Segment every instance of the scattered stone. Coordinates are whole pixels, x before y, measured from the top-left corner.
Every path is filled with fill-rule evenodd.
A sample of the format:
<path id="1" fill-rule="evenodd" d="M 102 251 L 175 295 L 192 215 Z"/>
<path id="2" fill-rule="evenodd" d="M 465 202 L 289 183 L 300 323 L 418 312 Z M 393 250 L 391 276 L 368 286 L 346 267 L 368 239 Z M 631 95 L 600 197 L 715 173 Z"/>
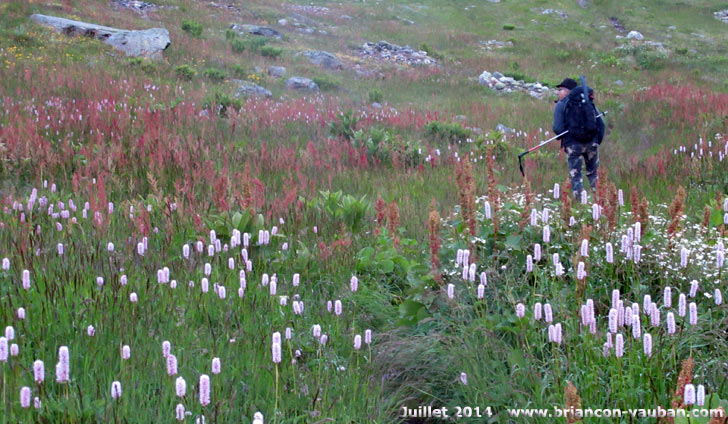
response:
<path id="1" fill-rule="evenodd" d="M 668 31 L 669 30 L 673 31 L 677 29 L 677 27 L 673 25 L 672 25 L 668 27 Z"/>
<path id="2" fill-rule="evenodd" d="M 500 0 L 487 0 L 491 3 L 499 3 L 502 1 Z"/>
<path id="3" fill-rule="evenodd" d="M 496 125 L 496 130 L 499 131 L 504 134 L 513 134 L 517 131 L 515 129 L 511 128 L 508 127 L 501 123 L 500 123 Z"/>
<path id="4" fill-rule="evenodd" d="M 624 84 L 625 83 L 621 80 L 617 80 L 613 83 L 618 86 L 623 86 Z"/>
<path id="5" fill-rule="evenodd" d="M 319 88 L 315 82 L 310 79 L 302 77 L 290 77 L 286 82 L 286 87 L 290 89 L 301 90 L 306 90 L 312 92 L 319 91 Z"/>
<path id="6" fill-rule="evenodd" d="M 126 30 L 96 25 L 89 23 L 39 14 L 32 14 L 31 19 L 39 24 L 53 28 L 68 35 L 80 35 L 89 36 L 100 40 L 123 52 L 128 56 L 140 56 L 152 58 L 157 58 L 170 44 L 169 31 L 163 28 L 154 28 L 146 30 Z"/>
<path id="7" fill-rule="evenodd" d="M 303 15 L 296 13 L 291 13 L 292 25 L 297 31 L 309 34 L 317 33 L 323 35 L 327 35 L 328 31 L 317 29 L 318 24 L 317 22 Z"/>
<path id="8" fill-rule="evenodd" d="M 609 20 L 612 25 L 617 31 L 621 33 L 625 33 L 626 29 L 619 19 L 616 17 L 610 17 Z"/>
<path id="9" fill-rule="evenodd" d="M 267 89 L 261 86 L 256 84 L 249 81 L 233 80 L 233 82 L 238 84 L 239 86 L 235 94 L 235 97 L 265 97 L 269 98 L 272 97 L 272 93 Z"/>
<path id="10" fill-rule="evenodd" d="M 479 43 L 480 45 L 488 50 L 504 48 L 505 47 L 512 47 L 514 42 L 510 41 L 505 41 L 505 42 L 494 40 L 489 40 L 487 41 L 480 41 Z"/>
<path id="11" fill-rule="evenodd" d="M 208 4 L 212 7 L 218 8 L 223 10 L 232 12 L 236 14 L 241 14 L 241 9 L 238 7 L 234 5 L 230 4 L 217 3 L 213 1 L 212 1 Z"/>
<path id="12" fill-rule="evenodd" d="M 325 16 L 329 15 L 330 11 L 328 7 L 308 5 L 302 5 L 290 4 L 285 7 L 291 10 L 312 15 L 319 16 Z"/>
<path id="13" fill-rule="evenodd" d="M 281 78 L 285 76 L 287 71 L 285 67 L 279 66 L 272 66 L 268 68 L 268 73 L 269 75 L 277 78 Z"/>
<path id="14" fill-rule="evenodd" d="M 353 18 L 351 16 L 347 15 L 341 15 L 340 18 L 344 20 L 352 20 Z"/>
<path id="15" fill-rule="evenodd" d="M 281 26 L 286 26 L 288 22 L 286 19 L 280 19 L 279 21 L 278 19 L 278 24 Z"/>
<path id="16" fill-rule="evenodd" d="M 645 38 L 644 37 L 640 32 L 636 31 L 633 30 L 628 33 L 626 38 L 629 39 L 639 40 L 643 40 Z"/>
<path id="17" fill-rule="evenodd" d="M 371 107 L 378 109 L 382 109 L 382 105 L 381 104 L 377 102 L 373 102 L 371 105 Z"/>
<path id="18" fill-rule="evenodd" d="M 713 13 L 715 18 L 720 20 L 725 23 L 728 23 L 728 9 L 727 9 L 719 11 Z"/>
<path id="19" fill-rule="evenodd" d="M 267 37 L 271 37 L 280 39 L 284 36 L 281 33 L 274 29 L 267 27 L 260 26 L 248 24 L 231 24 L 230 28 L 240 33 L 244 33 L 263 36 Z"/>
<path id="20" fill-rule="evenodd" d="M 644 44 L 657 49 L 660 50 L 666 50 L 662 43 L 661 42 L 649 41 L 645 41 Z"/>
<path id="21" fill-rule="evenodd" d="M 307 51 L 302 53 L 305 56 L 309 58 L 312 63 L 327 69 L 343 69 L 344 65 L 343 62 L 334 55 L 328 52 L 324 51 Z"/>
<path id="22" fill-rule="evenodd" d="M 589 5 L 589 0 L 578 0 L 578 3 L 581 8 L 587 8 Z"/>
<path id="23" fill-rule="evenodd" d="M 404 47 L 389 43 L 386 41 L 381 41 L 377 43 L 366 42 L 359 50 L 359 55 L 363 57 L 370 57 L 382 61 L 401 63 L 409 65 L 434 65 L 438 61 L 428 56 L 427 52 L 423 51 L 417 51 L 407 46 Z"/>
<path id="24" fill-rule="evenodd" d="M 498 72 L 491 73 L 487 71 L 483 71 L 478 78 L 479 84 L 486 86 L 494 90 L 502 92 L 512 92 L 516 91 L 525 92 L 534 97 L 540 99 L 548 98 L 556 94 L 557 92 L 539 83 L 527 83 L 521 80 L 516 80 L 513 78 L 505 76 Z"/>
<path id="25" fill-rule="evenodd" d="M 561 10 L 557 9 L 551 9 L 537 8 L 532 10 L 539 12 L 543 15 L 556 15 L 561 18 L 564 19 L 568 18 L 567 14 Z"/>
<path id="26" fill-rule="evenodd" d="M 111 4 L 115 7 L 121 9 L 128 9 L 138 14 L 145 16 L 147 12 L 155 10 L 158 7 L 154 4 L 137 0 L 112 0 Z"/>

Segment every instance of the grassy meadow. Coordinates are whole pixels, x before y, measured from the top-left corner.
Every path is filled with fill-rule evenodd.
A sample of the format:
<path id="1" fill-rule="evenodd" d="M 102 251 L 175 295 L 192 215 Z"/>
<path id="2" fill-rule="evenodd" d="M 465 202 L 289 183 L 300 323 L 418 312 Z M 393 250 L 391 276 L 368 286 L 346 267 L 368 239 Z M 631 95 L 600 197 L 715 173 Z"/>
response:
<path id="1" fill-rule="evenodd" d="M 717 0 L 591 1 L 583 8 L 575 1 L 253 1 L 159 0 L 144 15 L 106 0 L 0 0 L 0 423 L 424 423 L 448 421 L 483 423 L 631 423 L 725 424 L 725 418 L 704 416 L 708 409 L 728 408 L 728 317 L 725 256 L 728 225 L 728 25 L 712 16 L 728 4 Z M 597 189 L 578 199 L 571 194 L 565 155 L 554 142 L 525 157 L 525 179 L 518 170 L 518 154 L 550 137 L 554 98 L 537 99 L 523 92 L 502 93 L 477 83 L 484 70 L 554 87 L 565 77 L 587 76 L 600 110 L 609 110 Z M 33 12 L 126 29 L 167 28 L 172 42 L 159 59 L 131 58 L 96 39 L 60 34 L 32 22 Z M 510 408 L 683 409 L 695 417 L 515 417 Z M 359 46 L 381 40 L 427 52 L 438 64 L 415 66 L 358 55 Z M 343 62 L 343 69 L 325 70 L 299 53 L 309 50 L 327 50 Z M 449 419 L 399 416 L 404 408 L 429 407 L 461 412 Z M 236 33 L 232 23 L 268 26 L 284 34 L 280 39 Z M 271 90 L 271 98 L 234 96 L 242 80 Z M 292 75 L 313 79 L 321 90 L 310 94 L 285 87 Z M 285 78 L 271 76 L 270 66 L 286 67 Z M 488 40 L 510 42 L 503 48 L 485 49 Z M 632 29 L 644 35 L 644 41 L 626 39 Z"/>

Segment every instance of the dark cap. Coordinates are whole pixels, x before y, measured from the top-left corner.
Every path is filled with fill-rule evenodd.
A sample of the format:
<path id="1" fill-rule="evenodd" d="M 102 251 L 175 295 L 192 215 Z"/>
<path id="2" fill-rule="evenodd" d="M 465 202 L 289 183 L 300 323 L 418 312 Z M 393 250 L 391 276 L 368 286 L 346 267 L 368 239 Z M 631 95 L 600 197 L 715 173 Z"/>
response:
<path id="1" fill-rule="evenodd" d="M 560 84 L 556 86 L 558 88 L 563 87 L 568 89 L 571 90 L 577 87 L 577 82 L 573 79 L 569 78 L 565 78 Z"/>

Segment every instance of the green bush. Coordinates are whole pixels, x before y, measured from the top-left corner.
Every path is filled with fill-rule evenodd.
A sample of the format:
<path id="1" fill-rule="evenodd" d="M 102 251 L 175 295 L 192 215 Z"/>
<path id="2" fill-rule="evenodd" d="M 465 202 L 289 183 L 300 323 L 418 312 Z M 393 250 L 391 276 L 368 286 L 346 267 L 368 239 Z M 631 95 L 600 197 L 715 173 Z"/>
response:
<path id="1" fill-rule="evenodd" d="M 319 86 L 320 91 L 328 91 L 336 89 L 340 86 L 339 82 L 331 78 L 324 76 L 319 77 L 315 77 L 311 79 Z"/>
<path id="2" fill-rule="evenodd" d="M 374 89 L 368 93 L 368 97 L 369 103 L 381 103 L 383 99 L 383 96 L 382 92 L 378 89 Z"/>
<path id="3" fill-rule="evenodd" d="M 201 23 L 191 20 L 183 20 L 181 24 L 181 29 L 187 33 L 191 36 L 196 37 L 200 37 L 203 31 L 203 27 Z"/>
<path id="4" fill-rule="evenodd" d="M 233 40 L 237 38 L 238 37 L 238 33 L 235 31 L 231 29 L 227 29 L 225 35 L 226 40 Z"/>
<path id="5" fill-rule="evenodd" d="M 186 80 L 190 80 L 198 73 L 188 65 L 181 65 L 174 68 L 174 72 L 179 79 Z"/>
<path id="6" fill-rule="evenodd" d="M 425 135 L 433 138 L 437 140 L 442 140 L 450 142 L 455 142 L 466 139 L 471 135 L 471 131 L 466 129 L 457 123 L 450 123 L 435 121 L 430 121 L 425 127 Z"/>
<path id="7" fill-rule="evenodd" d="M 234 76 L 242 78 L 248 75 L 248 72 L 246 68 L 241 65 L 237 64 L 236 64 L 232 66 L 232 73 Z"/>
<path id="8" fill-rule="evenodd" d="M 260 54 L 265 57 L 276 58 L 280 57 L 284 49 L 280 48 L 271 46 L 263 46 L 260 50 Z"/>
<path id="9" fill-rule="evenodd" d="M 425 51 L 428 55 L 429 56 L 438 60 L 443 60 L 444 56 L 443 55 L 438 53 L 426 43 L 423 43 L 420 47 L 420 51 Z"/>
<path id="10" fill-rule="evenodd" d="M 207 109 L 212 108 L 216 109 L 220 116 L 224 117 L 227 116 L 227 110 L 230 109 L 238 110 L 242 108 L 243 102 L 241 99 L 232 97 L 223 93 L 218 92 L 207 97 L 203 103 L 203 107 Z"/>
<path id="11" fill-rule="evenodd" d="M 246 47 L 246 42 L 242 40 L 238 39 L 233 39 L 231 43 L 231 47 L 233 52 L 237 53 L 241 53 L 245 51 Z"/>
<path id="12" fill-rule="evenodd" d="M 503 29 L 506 30 L 514 30 L 515 28 L 515 26 L 511 24 L 505 24 L 504 26 L 503 24 Z"/>
<path id="13" fill-rule="evenodd" d="M 348 140 L 352 140 L 354 137 L 356 126 L 358 122 L 358 119 L 352 110 L 345 111 L 338 116 L 339 120 L 330 122 L 328 125 L 330 132 L 334 137 L 342 137 Z"/>
<path id="14" fill-rule="evenodd" d="M 257 38 L 249 39 L 247 42 L 247 46 L 253 51 L 258 51 L 262 49 L 265 45 L 266 44 L 266 40 L 262 38 L 256 37 Z"/>
<path id="15" fill-rule="evenodd" d="M 203 76 L 215 82 L 219 82 L 225 79 L 225 75 L 226 76 L 224 72 L 216 68 L 208 68 L 203 71 Z"/>

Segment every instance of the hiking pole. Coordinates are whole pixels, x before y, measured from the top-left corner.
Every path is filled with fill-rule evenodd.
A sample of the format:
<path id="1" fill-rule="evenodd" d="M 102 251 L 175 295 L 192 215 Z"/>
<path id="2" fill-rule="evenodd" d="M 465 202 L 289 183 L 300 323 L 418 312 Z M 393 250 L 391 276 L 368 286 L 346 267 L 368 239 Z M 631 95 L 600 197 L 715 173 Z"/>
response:
<path id="1" fill-rule="evenodd" d="M 560 134 L 556 135 L 550 139 L 546 140 L 522 153 L 518 155 L 519 166 L 521 174 L 525 177 L 525 173 L 522 164 L 522 159 L 524 156 L 537 149 L 568 133 L 568 129 Z"/>
<path id="2" fill-rule="evenodd" d="M 525 177 L 525 173 L 522 164 L 522 158 L 526 155 L 535 150 L 539 149 L 539 148 L 568 133 L 569 131 L 567 130 L 547 140 L 541 142 L 537 145 L 518 155 L 519 166 L 521 174 Z M 605 111 L 596 116 L 596 118 L 600 118 L 608 113 L 608 111 Z"/>

